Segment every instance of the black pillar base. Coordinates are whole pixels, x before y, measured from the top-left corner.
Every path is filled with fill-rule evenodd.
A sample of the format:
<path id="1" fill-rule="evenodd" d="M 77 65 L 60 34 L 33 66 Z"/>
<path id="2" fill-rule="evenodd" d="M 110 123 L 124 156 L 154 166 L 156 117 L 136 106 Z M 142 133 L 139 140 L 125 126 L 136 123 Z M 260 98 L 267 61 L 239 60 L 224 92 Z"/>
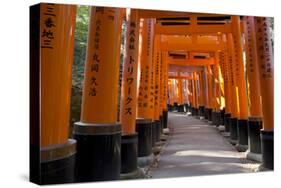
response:
<path id="1" fill-rule="evenodd" d="M 191 114 L 192 110 L 192 104 L 188 104 L 188 112 L 190 112 Z"/>
<path id="2" fill-rule="evenodd" d="M 44 148 L 41 148 L 40 170 L 42 171 L 40 173 L 41 175 L 39 184 L 44 185 L 49 184 L 70 183 L 71 183 L 75 182 L 74 177 L 75 160 L 76 146 L 76 141 L 72 139 L 69 139 L 67 143 L 65 144 L 58 145 Z"/>
<path id="3" fill-rule="evenodd" d="M 225 118 L 224 120 L 225 116 L 225 109 L 221 109 L 223 110 L 220 110 L 220 123 L 221 125 L 225 125 Z"/>
<path id="4" fill-rule="evenodd" d="M 213 110 L 211 115 L 212 117 L 212 123 L 210 124 L 214 125 L 217 125 L 217 120 L 218 122 L 217 116 L 217 112 L 214 111 Z"/>
<path id="5" fill-rule="evenodd" d="M 261 141 L 262 159 L 262 166 L 267 169 L 273 170 L 274 168 L 274 133 L 273 131 L 269 131 L 261 130 Z"/>
<path id="6" fill-rule="evenodd" d="M 154 156 L 153 153 L 148 156 L 138 157 L 138 165 L 140 168 L 144 168 L 151 165 L 152 164 L 154 160 Z"/>
<path id="7" fill-rule="evenodd" d="M 178 111 L 178 103 L 174 103 L 174 104 L 173 107 L 174 105 L 173 111 Z"/>
<path id="8" fill-rule="evenodd" d="M 152 128 L 156 127 L 153 125 L 151 120 L 145 119 L 137 119 L 136 122 L 136 131 L 138 134 L 138 157 L 143 157 L 148 156 L 152 154 L 152 147 L 153 143 L 152 132 Z M 155 144 L 155 141 L 154 142 Z"/>
<path id="9" fill-rule="evenodd" d="M 225 132 L 230 132 L 230 122 L 231 114 L 229 113 L 225 113 L 224 116 L 224 120 Z"/>
<path id="10" fill-rule="evenodd" d="M 181 105 L 181 112 L 184 112 L 185 114 L 185 104 L 181 104 L 180 107 Z"/>
<path id="11" fill-rule="evenodd" d="M 210 107 L 208 110 L 208 121 L 212 121 L 212 113 L 213 111 Z"/>
<path id="12" fill-rule="evenodd" d="M 199 114 L 199 109 L 198 108 L 194 108 L 194 116 L 198 116 Z"/>
<path id="13" fill-rule="evenodd" d="M 185 105 L 186 112 L 189 112 L 189 107 L 188 103 L 183 104 Z"/>
<path id="14" fill-rule="evenodd" d="M 111 180 L 117 180 L 120 178 L 121 164 L 121 128 L 120 124 L 89 124 L 78 122 L 74 124 L 74 137 L 77 141 L 77 149 L 75 171 L 75 178 L 76 182 L 102 181 Z"/>
<path id="15" fill-rule="evenodd" d="M 191 115 L 194 116 L 195 116 L 195 108 L 193 107 L 191 107 Z"/>
<path id="16" fill-rule="evenodd" d="M 163 116 L 162 114 L 163 118 L 163 127 L 164 129 L 168 127 L 168 111 L 167 110 L 163 110 L 163 114 L 162 112 Z"/>
<path id="17" fill-rule="evenodd" d="M 160 133 L 160 138 L 163 132 L 163 118 L 162 113 L 159 117 L 160 125 L 160 129 L 159 127 Z"/>
<path id="18" fill-rule="evenodd" d="M 199 115 L 200 117 L 204 117 L 205 109 L 205 107 L 203 106 L 199 106 Z"/>
<path id="19" fill-rule="evenodd" d="M 131 174 L 129 173 L 135 174 L 133 173 L 137 171 L 137 162 L 138 152 L 137 154 L 138 148 L 138 134 L 136 133 L 132 134 L 126 135 L 122 135 L 121 140 L 121 174 Z"/>
<path id="20" fill-rule="evenodd" d="M 169 104 L 167 104 L 168 111 L 171 112 L 172 110 L 172 106 Z"/>
<path id="21" fill-rule="evenodd" d="M 154 121 L 155 123 L 155 127 L 156 131 L 155 134 L 155 142 L 159 142 L 160 141 L 161 129 L 160 131 L 161 127 L 161 123 L 160 120 L 156 120 Z"/>
<path id="22" fill-rule="evenodd" d="M 237 144 L 238 138 L 237 126 L 238 122 L 237 118 L 230 118 L 230 140 L 232 144 Z"/>
<path id="23" fill-rule="evenodd" d="M 181 105 L 178 105 L 177 112 L 181 112 Z"/>
<path id="24" fill-rule="evenodd" d="M 237 147 L 238 151 L 242 151 L 243 152 L 247 150 L 248 148 L 248 130 L 247 128 L 248 120 L 243 119 L 239 119 L 238 122 L 237 126 L 238 140 Z"/>
<path id="25" fill-rule="evenodd" d="M 154 147 L 156 142 L 156 138 L 157 130 L 156 122 L 154 121 L 153 120 L 151 124 L 152 136 L 152 147 Z"/>
<path id="26" fill-rule="evenodd" d="M 220 123 L 222 122 L 221 119 L 221 112 L 219 111 L 217 112 L 216 113 L 216 124 L 215 124 L 217 127 L 223 124 Z"/>
<path id="27" fill-rule="evenodd" d="M 260 131 L 262 128 L 262 119 L 260 118 L 256 118 L 250 117 L 248 121 L 248 138 L 249 152 L 254 153 L 261 154 L 261 146 Z"/>
<path id="28" fill-rule="evenodd" d="M 208 120 L 209 108 L 205 108 L 204 111 L 204 119 Z"/>
<path id="29" fill-rule="evenodd" d="M 198 112 L 196 107 L 193 107 L 194 115 L 195 116 L 197 116 Z"/>
<path id="30" fill-rule="evenodd" d="M 185 105 L 182 104 L 178 105 L 178 112 L 184 112 L 184 106 Z"/>

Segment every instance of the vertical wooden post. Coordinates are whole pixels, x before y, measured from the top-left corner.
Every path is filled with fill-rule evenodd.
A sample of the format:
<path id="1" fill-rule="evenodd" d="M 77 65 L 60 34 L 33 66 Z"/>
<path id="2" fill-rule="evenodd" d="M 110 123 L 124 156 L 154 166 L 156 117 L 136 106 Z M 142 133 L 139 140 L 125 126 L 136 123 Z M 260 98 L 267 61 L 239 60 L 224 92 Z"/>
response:
<path id="1" fill-rule="evenodd" d="M 136 121 L 137 99 L 137 89 L 138 67 L 139 28 L 139 21 L 138 10 L 132 9 L 126 9 L 126 29 L 125 48 L 123 68 L 122 75 L 121 100 L 120 111 L 120 117 L 122 130 L 121 153 L 121 175 L 127 178 L 133 177 L 137 172 L 137 159 L 138 155 L 137 150 L 138 142 L 138 135 L 136 132 Z"/>
<path id="2" fill-rule="evenodd" d="M 214 85 L 213 78 L 214 80 L 213 74 L 213 70 L 211 66 L 209 64 L 207 67 L 207 74 L 208 90 L 208 104 L 207 113 L 208 121 L 212 121 L 212 112 L 214 108 Z"/>
<path id="3" fill-rule="evenodd" d="M 154 60 L 154 75 L 155 73 L 154 82 L 154 119 L 156 130 L 155 134 L 156 138 L 156 142 L 159 142 L 160 140 L 161 128 L 161 124 L 160 115 L 162 114 L 161 109 L 161 93 L 160 89 L 161 85 L 161 66 L 162 58 L 160 48 L 160 35 L 156 35 L 154 38 L 154 46 L 153 51 L 154 57 L 153 62 Z"/>
<path id="4" fill-rule="evenodd" d="M 229 133 L 229 119 L 231 115 L 230 106 L 231 108 L 231 101 L 229 95 L 230 91 L 229 93 L 230 86 L 228 76 L 229 78 L 229 72 L 227 64 L 229 64 L 225 61 L 227 61 L 226 52 L 225 50 L 219 52 L 219 62 L 222 74 L 223 83 L 221 87 L 221 92 L 223 92 L 224 96 L 224 108 L 221 112 L 223 113 L 221 115 L 222 121 L 221 121 L 225 128 L 225 132 L 228 133 Z"/>
<path id="5" fill-rule="evenodd" d="M 153 123 L 154 115 L 154 81 L 153 76 L 154 76 L 152 56 L 153 26 L 153 19 L 140 19 L 139 50 L 140 72 L 139 79 L 138 94 L 137 117 L 138 117 L 136 127 L 138 134 L 138 155 L 139 159 L 143 157 L 149 157 L 152 152 L 152 147 L 155 142 L 153 131 L 155 132 L 155 127 Z"/>
<path id="6" fill-rule="evenodd" d="M 191 74 L 189 77 L 191 78 L 187 79 L 187 88 L 188 102 L 188 112 L 191 112 L 192 100 L 192 90 L 191 92 L 192 88 L 192 83 Z"/>
<path id="7" fill-rule="evenodd" d="M 221 92 L 220 88 L 221 80 L 221 73 L 219 63 L 219 53 L 217 52 L 215 53 L 215 57 L 214 74 L 214 81 L 215 87 L 214 85 L 215 91 L 214 90 L 215 94 L 215 109 L 218 113 L 219 112 L 222 101 L 221 100 Z"/>
<path id="8" fill-rule="evenodd" d="M 196 71 L 192 74 L 194 74 L 194 88 L 195 102 L 195 115 L 198 116 L 199 103 L 198 98 L 199 100 L 198 89 L 198 81 L 199 81 L 198 77 L 198 73 Z"/>
<path id="9" fill-rule="evenodd" d="M 249 152 L 247 155 L 248 158 L 253 159 L 254 156 L 251 154 L 261 154 L 261 149 L 260 130 L 262 127 L 262 109 L 261 100 L 260 87 L 259 78 L 258 61 L 257 57 L 256 36 L 254 22 L 254 17 L 245 17 L 244 24 L 245 47 L 246 55 L 246 64 L 248 80 L 248 95 L 249 111 L 248 128 Z"/>
<path id="10" fill-rule="evenodd" d="M 85 73 L 81 111 L 81 118 L 80 122 L 75 123 L 74 130 L 74 137 L 77 141 L 76 174 L 77 181 L 111 180 L 115 179 L 119 179 L 120 173 L 120 163 L 121 127 L 117 120 L 117 108 L 119 69 L 119 59 L 117 59 L 120 48 L 121 30 L 120 9 L 114 8 L 92 7 L 89 28 L 88 43 L 85 66 Z"/>
<path id="11" fill-rule="evenodd" d="M 163 112 L 162 110 L 163 122 L 163 127 L 164 129 L 168 127 L 168 116 L 167 101 L 168 97 L 167 93 L 168 89 L 168 64 L 166 58 L 167 60 L 167 52 L 162 52 L 163 57 L 162 61 L 163 70 L 162 68 L 163 78 L 163 101 L 162 106 Z"/>
<path id="12" fill-rule="evenodd" d="M 232 58 L 229 57 L 229 53 L 227 35 L 223 35 L 222 38 L 221 38 L 224 44 L 225 48 L 222 52 L 222 56 L 224 64 L 224 71 L 223 69 L 224 74 L 224 78 L 225 88 L 224 86 L 225 96 L 226 106 L 224 119 L 225 131 L 228 133 L 226 134 L 230 133 L 230 125 L 231 121 L 230 120 L 233 115 L 232 108 L 233 103 L 232 102 L 232 83 L 233 77 L 229 61 L 230 59 L 232 62 Z"/>
<path id="13" fill-rule="evenodd" d="M 238 88 L 236 82 L 237 82 L 235 73 L 236 67 L 235 61 L 234 48 L 232 35 L 233 34 L 229 33 L 227 35 L 227 42 L 228 58 L 228 62 L 227 60 L 229 67 L 231 88 L 230 90 L 231 94 L 230 95 L 232 100 L 231 105 L 231 109 L 230 128 L 230 138 L 232 143 L 235 144 L 236 144 L 238 139 L 237 126 L 239 114 L 239 102 L 238 104 L 239 99 L 238 92 Z"/>
<path id="14" fill-rule="evenodd" d="M 209 94 L 209 87 L 208 72 L 207 66 L 204 66 L 203 69 L 204 73 L 203 74 L 204 82 L 205 90 L 204 95 L 206 103 L 205 102 L 204 113 L 204 119 L 208 120 L 206 119 L 208 119 L 209 107 L 210 109 L 209 105 L 210 107 Z"/>
<path id="15" fill-rule="evenodd" d="M 217 52 L 215 52 L 215 57 L 214 55 L 215 61 L 215 62 L 213 66 L 213 87 L 214 94 L 213 101 L 214 109 L 212 113 L 212 124 L 215 125 L 219 126 L 220 122 L 220 109 L 221 101 L 220 84 L 220 77 L 219 60 L 219 53 Z"/>
<path id="16" fill-rule="evenodd" d="M 206 90 L 204 76 L 204 69 L 203 69 L 199 71 L 199 77 L 200 93 L 200 99 L 199 114 L 200 117 L 204 117 L 204 113 L 206 104 Z"/>
<path id="17" fill-rule="evenodd" d="M 172 105 L 172 80 L 170 79 L 168 79 L 168 94 L 167 92 L 168 98 L 168 110 L 171 111 Z"/>
<path id="18" fill-rule="evenodd" d="M 40 105 L 40 156 L 40 171 L 38 172 L 40 176 L 37 183 L 42 184 L 65 183 L 74 182 L 74 164 L 76 149 L 76 141 L 72 139 L 68 139 L 69 135 L 70 101 L 71 95 L 72 73 L 72 68 L 74 44 L 74 39 L 76 12 L 76 6 L 68 5 L 63 5 L 47 3 L 43 3 L 35 7 L 38 12 L 40 25 L 34 27 L 40 27 L 39 42 L 40 62 L 35 62 L 39 64 L 40 78 Z"/>
<path id="19" fill-rule="evenodd" d="M 159 113 L 160 105 L 160 81 L 161 63 L 161 53 L 159 50 L 160 36 L 158 35 L 156 35 L 154 39 L 154 70 L 155 76 L 154 81 L 155 85 L 154 90 L 154 120 L 159 120 L 159 119 L 160 111 Z"/>
<path id="20" fill-rule="evenodd" d="M 229 58 L 228 59 L 228 54 L 227 50 L 224 50 L 222 53 L 222 62 L 223 72 L 224 84 L 225 102 L 225 109 L 226 113 L 230 114 L 231 115 L 232 100 L 231 99 L 231 90 L 230 92 L 231 86 L 231 78 L 230 67 L 228 62 Z"/>
<path id="21" fill-rule="evenodd" d="M 178 98 L 179 96 L 178 107 L 179 109 L 178 110 L 179 112 L 183 112 L 183 88 L 182 79 L 180 78 L 181 76 L 181 74 L 179 70 L 177 76 L 180 77 L 176 80 L 178 80 L 178 93 L 179 91 Z"/>
<path id="22" fill-rule="evenodd" d="M 141 24 L 140 33 L 140 56 L 139 54 L 140 60 L 140 79 L 138 99 L 138 106 L 137 115 L 139 118 L 150 119 L 150 120 L 154 119 L 154 102 L 151 101 L 151 85 L 153 80 L 152 77 L 153 68 L 152 53 L 152 29 L 152 20 L 150 19 L 141 19 L 140 24 Z"/>
<path id="23" fill-rule="evenodd" d="M 258 63 L 260 88 L 262 101 L 263 121 L 263 128 L 261 131 L 261 141 L 262 155 L 263 165 L 265 168 L 272 169 L 274 168 L 274 149 L 273 145 L 274 135 L 274 113 L 273 109 L 274 105 L 274 73 L 273 54 L 273 49 L 271 39 L 269 17 L 255 17 L 256 31 L 256 35 L 258 58 Z"/>
<path id="24" fill-rule="evenodd" d="M 238 131 L 238 144 L 237 146 L 238 150 L 242 151 L 246 151 L 248 147 L 248 131 L 247 127 L 248 119 L 248 110 L 247 97 L 246 84 L 246 80 L 244 67 L 243 54 L 242 37 L 240 18 L 239 16 L 232 16 L 231 19 L 232 25 L 231 23 L 233 35 L 234 48 L 235 60 L 236 60 L 235 65 L 235 71 L 237 82 L 238 91 L 239 99 L 239 108 Z"/>
<path id="25" fill-rule="evenodd" d="M 195 78 L 195 74 L 196 73 L 192 72 L 191 77 L 191 86 L 192 102 L 192 115 L 195 116 L 196 102 L 196 87 Z"/>

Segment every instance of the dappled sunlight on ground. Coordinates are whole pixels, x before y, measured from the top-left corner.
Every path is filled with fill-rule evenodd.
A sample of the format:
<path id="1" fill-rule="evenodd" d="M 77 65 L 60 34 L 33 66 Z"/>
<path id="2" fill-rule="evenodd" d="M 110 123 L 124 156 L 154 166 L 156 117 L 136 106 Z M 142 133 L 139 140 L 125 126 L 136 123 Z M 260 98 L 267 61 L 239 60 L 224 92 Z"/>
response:
<path id="1" fill-rule="evenodd" d="M 228 140 L 221 135 L 216 127 L 210 125 L 206 122 L 181 113 L 173 113 L 169 113 L 169 125 L 171 133 L 160 157 L 160 160 L 157 167 L 152 172 L 152 178 L 161 178 L 205 175 L 224 174 L 253 172 L 260 164 L 255 162 L 249 163 L 245 158 L 245 153 L 239 153 L 228 141 Z"/>

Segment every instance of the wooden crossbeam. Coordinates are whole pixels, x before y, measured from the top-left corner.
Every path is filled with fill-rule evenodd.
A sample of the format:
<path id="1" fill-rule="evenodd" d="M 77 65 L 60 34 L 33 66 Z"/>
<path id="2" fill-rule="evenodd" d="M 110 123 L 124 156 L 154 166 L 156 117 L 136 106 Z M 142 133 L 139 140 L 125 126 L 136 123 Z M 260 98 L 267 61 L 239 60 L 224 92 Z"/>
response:
<path id="1" fill-rule="evenodd" d="M 211 52 L 221 50 L 223 50 L 225 46 L 224 45 L 224 44 L 190 44 L 178 43 L 174 43 L 162 42 L 160 48 L 163 51 L 188 51 L 205 52 Z"/>
<path id="2" fill-rule="evenodd" d="M 139 14 L 140 18 L 168 18 L 185 17 L 193 16 L 202 17 L 215 17 L 222 16 L 226 16 L 228 15 L 220 14 L 203 13 L 199 13 L 181 12 L 174 11 L 162 10 L 153 10 L 139 9 Z"/>
<path id="3" fill-rule="evenodd" d="M 228 23 L 223 25 L 176 25 L 162 26 L 162 25 L 158 23 L 156 24 L 155 25 L 155 34 L 172 35 L 179 35 L 198 34 L 211 34 L 226 33 L 230 33 L 231 31 L 231 24 Z"/>
<path id="4" fill-rule="evenodd" d="M 204 66 L 213 65 L 214 63 L 214 59 L 212 58 L 208 58 L 210 59 L 191 59 L 177 60 L 173 60 L 169 59 L 168 62 L 168 64 L 176 65 L 185 66 Z"/>

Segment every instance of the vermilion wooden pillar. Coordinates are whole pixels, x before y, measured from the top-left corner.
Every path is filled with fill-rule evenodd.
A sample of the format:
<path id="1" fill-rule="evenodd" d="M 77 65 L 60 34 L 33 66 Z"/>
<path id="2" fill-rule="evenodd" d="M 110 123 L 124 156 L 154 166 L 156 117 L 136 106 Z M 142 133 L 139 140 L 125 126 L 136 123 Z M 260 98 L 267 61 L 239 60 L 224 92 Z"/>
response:
<path id="1" fill-rule="evenodd" d="M 194 79 L 194 93 L 195 97 L 194 95 L 195 101 L 195 116 L 198 116 L 199 106 L 199 97 L 198 92 L 199 94 L 198 89 L 199 86 L 198 81 L 199 81 L 198 77 L 198 73 L 195 71 L 194 73 L 193 71 Z"/>
<path id="2" fill-rule="evenodd" d="M 118 87 L 119 75 L 119 57 L 120 50 L 121 28 L 120 9 L 115 8 L 91 7 L 91 13 L 88 40 L 88 45 L 85 66 L 85 74 L 82 101 L 80 122 L 75 123 L 74 130 L 74 137 L 77 141 L 76 170 L 76 181 L 87 181 L 108 180 L 119 179 L 121 162 L 120 160 L 121 132 L 121 127 L 117 120 Z"/>
<path id="3" fill-rule="evenodd" d="M 244 17 L 244 22 L 243 20 L 244 26 L 245 45 L 246 57 L 246 64 L 248 80 L 248 93 L 249 99 L 248 97 L 249 108 L 248 131 L 249 148 L 249 152 L 247 155 L 248 158 L 261 161 L 261 157 L 259 156 L 261 153 L 261 149 L 260 130 L 262 127 L 262 109 L 260 89 L 259 76 L 256 40 L 256 35 L 254 21 L 254 17 Z"/>
<path id="4" fill-rule="evenodd" d="M 207 110 L 206 108 L 208 120 L 210 123 L 212 120 L 212 112 L 214 108 L 214 100 L 215 102 L 214 95 L 214 80 L 213 69 L 210 65 L 208 66 L 207 67 L 207 74 L 208 90 L 208 101 Z"/>
<path id="5" fill-rule="evenodd" d="M 229 66 L 231 89 L 230 88 L 231 93 L 230 95 L 232 100 L 231 105 L 231 109 L 230 128 L 230 139 L 233 144 L 237 144 L 238 138 L 237 127 L 238 123 L 239 111 L 239 102 L 238 89 L 235 71 L 236 69 L 236 61 L 234 51 L 234 45 L 232 35 L 233 34 L 229 33 L 227 35 L 227 43 L 228 57 L 228 61 L 227 61 Z"/>
<path id="6" fill-rule="evenodd" d="M 263 128 L 261 131 L 261 140 L 262 156 L 263 166 L 268 169 L 273 169 L 274 167 L 274 107 L 274 73 L 273 54 L 273 50 L 270 31 L 270 25 L 269 18 L 265 17 L 255 17 L 257 50 L 258 60 L 259 77 L 261 96 L 262 100 L 263 122 Z"/>
<path id="7" fill-rule="evenodd" d="M 192 72 L 191 77 L 191 87 L 192 103 L 192 115 L 195 116 L 196 106 L 196 87 L 195 78 L 196 80 L 195 75 L 195 74 L 196 73 Z"/>
<path id="8" fill-rule="evenodd" d="M 162 60 L 162 64 L 163 84 L 163 92 L 162 101 L 163 99 L 162 106 L 163 126 L 163 128 L 167 128 L 168 126 L 168 109 L 167 105 L 168 95 L 168 64 L 167 59 L 166 61 L 168 55 L 167 52 L 162 52 L 163 59 Z"/>
<path id="9" fill-rule="evenodd" d="M 220 92 L 223 93 L 223 99 L 220 100 L 224 100 L 224 106 L 221 110 L 221 123 L 225 128 L 225 132 L 229 133 L 229 128 L 227 124 L 226 123 L 226 118 L 229 117 L 230 113 L 229 115 L 229 90 L 228 92 L 229 87 L 229 83 L 227 73 L 226 65 L 225 50 L 219 52 L 219 63 L 221 71 L 222 79 L 223 80 L 221 84 L 220 85 Z"/>
<path id="10" fill-rule="evenodd" d="M 220 122 L 220 113 L 221 97 L 220 86 L 221 82 L 220 77 L 221 77 L 220 73 L 219 60 L 219 53 L 217 52 L 216 51 L 214 55 L 215 61 L 213 67 L 213 91 L 214 95 L 213 100 L 213 105 L 212 120 L 212 124 L 215 125 L 219 126 Z"/>
<path id="11" fill-rule="evenodd" d="M 199 115 L 202 119 L 204 117 L 204 113 L 206 104 L 206 91 L 204 74 L 204 70 L 200 70 L 199 73 L 199 78 L 200 94 L 200 98 L 199 111 Z"/>
<path id="12" fill-rule="evenodd" d="M 237 149 L 240 151 L 246 151 L 248 147 L 248 131 L 247 127 L 248 121 L 248 107 L 247 98 L 246 83 L 246 79 L 244 66 L 243 55 L 242 34 L 240 18 L 239 16 L 232 16 L 231 19 L 232 33 L 234 45 L 235 65 L 235 71 L 237 83 L 239 101 L 238 99 L 239 105 L 239 110 L 238 127 L 237 125 L 238 131 L 238 138 Z"/>
<path id="13" fill-rule="evenodd" d="M 35 61 L 31 58 L 31 66 L 39 67 L 36 72 L 31 72 L 33 74 L 40 73 L 37 78 L 39 86 L 39 93 L 38 97 L 40 102 L 39 115 L 39 123 L 35 126 L 40 126 L 38 135 L 40 140 L 40 154 L 35 156 L 41 160 L 39 162 L 40 168 L 36 172 L 31 169 L 30 180 L 40 184 L 53 184 L 74 182 L 74 170 L 76 147 L 76 141 L 69 138 L 69 133 L 70 105 L 72 77 L 72 69 L 74 45 L 75 20 L 76 16 L 76 6 L 68 5 L 63 5 L 47 3 L 42 3 L 31 8 L 31 15 L 33 20 L 31 22 L 31 41 L 31 53 L 37 53 L 40 57 Z M 33 138 L 31 138 L 31 152 L 34 148 Z M 33 158 L 33 154 L 31 153 L 31 160 L 37 160 Z M 31 118 L 31 123 L 35 119 Z M 34 179 L 34 175 L 39 177 Z M 33 79 L 31 83 L 36 82 Z M 31 113 L 33 107 L 31 105 Z M 36 52 L 33 50 L 39 50 Z M 33 97 L 31 100 L 35 100 Z"/>
<path id="14" fill-rule="evenodd" d="M 139 32 L 139 16 L 138 10 L 132 9 L 126 9 L 126 30 L 125 47 L 123 68 L 122 81 L 120 108 L 120 117 L 122 130 L 121 151 L 121 177 L 126 179 L 130 178 L 134 178 L 138 173 L 137 167 L 138 147 L 138 135 L 136 131 L 136 121 L 137 99 L 137 91 L 138 65 Z"/>
<path id="15" fill-rule="evenodd" d="M 155 131 L 155 141 L 158 142 L 160 141 L 161 125 L 161 119 L 160 115 L 162 115 L 161 108 L 161 90 L 160 92 L 161 84 L 161 66 L 162 58 L 160 48 L 160 35 L 156 35 L 154 38 L 154 45 L 153 50 L 154 58 L 153 56 L 154 70 L 154 94 L 153 92 L 154 100 L 154 113 Z"/>
<path id="16" fill-rule="evenodd" d="M 138 134 L 139 141 L 138 148 L 138 159 L 139 165 L 145 165 L 141 163 L 142 159 L 151 156 L 152 152 L 152 146 L 154 146 L 155 140 L 155 134 L 153 134 L 153 130 L 155 133 L 155 126 L 153 122 L 154 118 L 154 72 L 152 56 L 153 36 L 153 19 L 140 19 L 139 49 L 140 73 L 139 77 L 138 94 L 137 117 L 137 122 L 136 127 Z"/>
<path id="17" fill-rule="evenodd" d="M 228 135 L 230 132 L 230 119 L 232 115 L 233 117 L 232 110 L 232 84 L 233 78 L 231 68 L 229 63 L 230 62 L 228 61 L 233 59 L 229 57 L 229 53 L 227 48 L 228 46 L 227 36 L 223 34 L 222 39 L 222 40 L 225 46 L 225 48 L 222 52 L 222 61 L 224 65 L 223 68 L 224 77 L 224 81 L 225 103 L 226 106 L 225 111 L 224 121 L 225 127 L 225 131 Z"/>

